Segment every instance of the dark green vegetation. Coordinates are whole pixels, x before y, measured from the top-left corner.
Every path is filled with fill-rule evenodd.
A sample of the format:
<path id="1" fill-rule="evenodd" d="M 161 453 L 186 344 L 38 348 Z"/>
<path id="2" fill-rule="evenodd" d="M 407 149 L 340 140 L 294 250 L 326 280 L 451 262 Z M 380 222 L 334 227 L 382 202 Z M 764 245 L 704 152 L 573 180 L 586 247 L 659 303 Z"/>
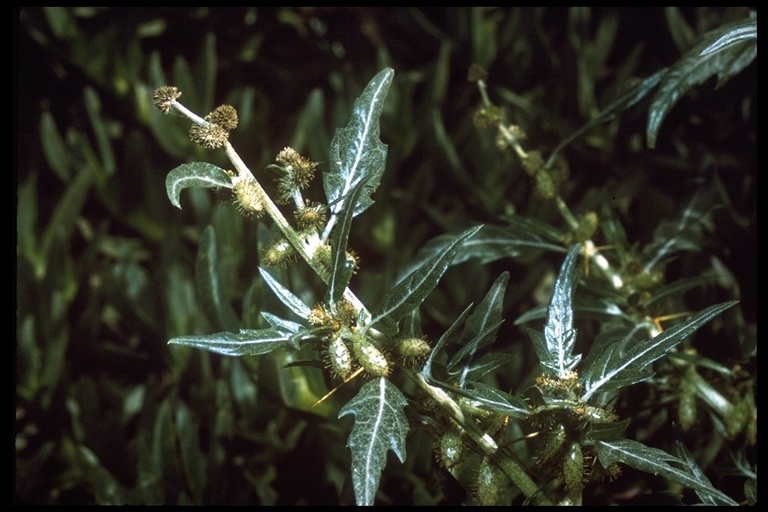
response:
<path id="1" fill-rule="evenodd" d="M 15 498 L 27 504 L 344 504 L 581 503 L 585 504 L 756 503 L 756 15 L 745 9 L 274 9 L 30 8 L 20 12 L 18 28 L 18 124 Z M 286 196 L 274 158 L 288 145 L 318 165 L 302 196 L 328 206 L 334 225 L 322 280 L 298 255 L 285 264 L 273 246 L 282 237 L 268 215 L 244 217 L 228 203 L 229 187 L 165 192 L 168 171 L 198 161 L 219 180 L 233 167 L 222 149 L 206 149 L 189 142 L 190 122 L 172 109 L 166 117 L 151 105 L 153 91 L 164 84 L 179 87 L 182 104 L 202 117 L 223 103 L 236 107 L 240 121 L 228 139 L 271 197 Z M 371 110 L 378 132 L 358 140 L 374 153 L 345 194 L 341 183 L 360 125 L 352 122 L 357 106 Z M 345 372 L 336 356 L 346 351 L 367 371 L 316 405 Z M 352 314 L 341 298 L 347 284 L 372 316 Z M 377 480 L 368 486 L 351 475 L 362 465 Z M 379 348 L 388 366 L 382 371 L 371 348 Z M 427 358 L 415 340 L 424 337 L 432 350 Z M 369 444 L 378 455 L 360 459 Z M 291 205 L 280 205 L 293 223 Z"/>

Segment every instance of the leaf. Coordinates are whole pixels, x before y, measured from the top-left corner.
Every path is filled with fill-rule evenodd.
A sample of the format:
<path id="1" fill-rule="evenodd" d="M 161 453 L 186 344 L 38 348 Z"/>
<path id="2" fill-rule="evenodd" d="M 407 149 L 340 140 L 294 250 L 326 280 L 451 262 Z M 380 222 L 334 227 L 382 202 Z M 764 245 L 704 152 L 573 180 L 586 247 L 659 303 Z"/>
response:
<path id="1" fill-rule="evenodd" d="M 199 299 L 203 309 L 209 318 L 219 329 L 232 330 L 237 329 L 238 321 L 234 311 L 226 299 L 224 292 L 221 288 L 221 284 L 218 263 L 216 235 L 213 226 L 208 226 L 203 232 L 201 237 L 196 260 L 196 287 Z"/>
<path id="2" fill-rule="evenodd" d="M 477 306 L 474 311 L 467 319 L 463 333 L 463 340 L 467 342 L 474 338 L 480 333 L 485 330 L 491 325 L 497 324 L 502 320 L 502 314 L 505 291 L 509 280 L 509 272 L 505 271 L 495 281 L 483 299 Z"/>
<path id="3" fill-rule="evenodd" d="M 502 313 L 505 290 L 509 280 L 509 272 L 503 272 L 493 284 L 486 295 L 467 319 L 462 336 L 463 346 L 448 363 L 449 370 L 465 358 L 465 356 L 469 356 L 464 362 L 458 382 L 459 387 L 463 387 L 467 380 L 469 371 L 474 367 L 473 358 L 477 352 L 495 341 L 498 328 L 503 321 Z"/>
<path id="4" fill-rule="evenodd" d="M 370 177 L 365 177 L 357 183 L 349 195 L 344 198 L 342 202 L 339 222 L 333 231 L 331 238 L 331 273 L 328 285 L 329 304 L 334 304 L 341 298 L 351 278 L 354 268 L 354 263 L 347 258 L 347 244 L 352 222 L 354 215 L 354 209 Z"/>
<path id="5" fill-rule="evenodd" d="M 647 144 L 649 148 L 655 148 L 658 132 L 663 121 L 667 114 L 687 91 L 694 86 L 705 82 L 714 75 L 718 76 L 717 88 L 721 86 L 729 79 L 740 72 L 757 57 L 757 21 L 751 18 L 737 21 L 705 34 L 701 42 L 692 48 L 666 72 L 649 110 L 647 129 Z"/>
<path id="6" fill-rule="evenodd" d="M 374 203 L 370 196 L 378 186 L 385 167 L 387 148 L 379 139 L 380 129 L 379 120 L 387 93 L 394 74 L 393 69 L 387 68 L 377 74 L 369 83 L 355 102 L 351 119 L 346 127 L 337 129 L 331 143 L 330 152 L 330 171 L 324 174 L 323 179 L 324 190 L 333 215 L 338 215 L 342 208 L 341 200 L 345 197 L 366 177 L 370 181 L 364 186 L 365 191 L 353 206 L 353 216 L 358 215 Z"/>
<path id="7" fill-rule="evenodd" d="M 262 317 L 274 328 L 280 329 L 286 332 L 290 332 L 295 334 L 300 332 L 300 331 L 304 330 L 304 326 L 295 322 L 283 319 L 273 314 L 266 312 L 261 312 Z"/>
<path id="8" fill-rule="evenodd" d="M 654 291 L 653 295 L 645 301 L 645 307 L 647 308 L 656 303 L 662 303 L 662 301 L 675 296 L 681 296 L 689 290 L 717 284 L 719 278 L 713 273 L 703 274 L 698 276 L 680 279 L 666 285 Z"/>
<path id="9" fill-rule="evenodd" d="M 553 293 L 548 310 L 548 316 L 543 337 L 534 331 L 528 330 L 542 366 L 563 377 L 579 363 L 581 355 L 574 356 L 571 354 L 576 338 L 576 331 L 573 327 L 573 318 L 572 297 L 576 282 L 575 263 L 581 244 L 575 244 L 570 249 L 562 266 L 554 287 Z"/>
<path id="10" fill-rule="evenodd" d="M 380 303 L 374 311 L 369 325 L 373 325 L 385 318 L 392 322 L 396 322 L 422 303 L 437 284 L 453 258 L 461 248 L 463 244 L 479 230 L 481 225 L 467 230 L 459 235 L 439 253 L 423 263 L 388 291 Z"/>
<path id="11" fill-rule="evenodd" d="M 404 319 L 401 334 L 404 338 L 421 338 L 423 333 L 422 332 L 421 325 L 419 308 L 414 308 Z"/>
<path id="12" fill-rule="evenodd" d="M 703 325 L 722 312 L 734 305 L 738 301 L 730 301 L 706 308 L 684 322 L 671 327 L 655 337 L 633 345 L 622 355 L 623 339 L 611 345 L 597 358 L 593 364 L 582 373 L 584 394 L 582 398 L 585 402 L 599 389 L 615 389 L 647 379 L 650 374 L 641 371 L 647 366 L 659 359 Z"/>
<path id="13" fill-rule="evenodd" d="M 661 450 L 644 445 L 639 442 L 627 439 L 621 439 L 613 441 L 596 441 L 595 445 L 597 450 L 600 461 L 604 467 L 617 462 L 621 462 L 638 470 L 660 476 L 696 491 L 698 495 L 703 495 L 719 504 L 738 505 L 735 501 L 720 491 L 714 488 L 707 479 L 702 479 L 698 473 L 692 473 L 672 466 L 667 462 L 674 462 L 685 467 L 686 462 Z"/>
<path id="14" fill-rule="evenodd" d="M 112 146 L 106 125 L 101 114 L 101 102 L 99 97 L 95 90 L 91 87 L 86 87 L 84 91 L 84 102 L 95 138 L 99 149 L 100 163 L 98 169 L 103 170 L 103 179 L 113 175 L 115 171 L 116 165 Z"/>
<path id="15" fill-rule="evenodd" d="M 680 460 L 684 461 L 689 473 L 697 479 L 711 486 L 711 482 L 699 466 L 686 446 L 679 441 L 676 441 L 675 445 L 676 451 Z M 728 500 L 725 502 L 719 501 L 712 495 L 708 493 L 703 493 L 697 490 L 697 494 L 704 504 L 716 506 L 719 505 L 728 505 L 735 504 Z"/>
<path id="16" fill-rule="evenodd" d="M 597 115 L 576 131 L 565 139 L 555 148 L 545 164 L 545 168 L 549 169 L 553 166 L 557 159 L 558 154 L 569 144 L 574 140 L 590 129 L 598 125 L 613 119 L 619 114 L 635 105 L 645 97 L 657 86 L 668 70 L 665 68 L 640 81 L 630 88 L 625 91 L 623 95 L 610 104 Z"/>
<path id="17" fill-rule="evenodd" d="M 622 438 L 626 429 L 629 425 L 631 421 L 630 417 L 624 420 L 618 421 L 590 422 L 586 432 L 584 433 L 583 438 L 584 444 L 594 444 L 595 441 L 599 440 L 604 441 L 618 439 Z"/>
<path id="18" fill-rule="evenodd" d="M 172 338 L 168 343 L 188 346 L 228 356 L 263 355 L 279 349 L 294 348 L 293 339 L 295 333 L 277 328 L 267 328 L 258 330 L 242 329 L 238 333 L 230 332 L 221 332 L 209 335 L 181 336 Z"/>
<path id="19" fill-rule="evenodd" d="M 478 407 L 487 410 L 521 419 L 529 417 L 530 409 L 523 399 L 503 392 L 491 386 L 478 382 L 472 382 L 470 388 L 462 390 L 462 394 L 478 402 Z"/>
<path id="20" fill-rule="evenodd" d="M 491 353 L 487 353 L 465 365 L 463 364 L 460 372 L 457 371 L 449 372 L 453 375 L 461 373 L 463 380 L 460 384 L 464 387 L 465 383 L 470 383 L 478 381 L 485 375 L 492 372 L 498 368 L 518 359 L 518 357 L 510 354 Z"/>
<path id="21" fill-rule="evenodd" d="M 542 231 L 542 227 L 538 225 L 533 221 L 519 217 L 513 217 L 514 221 L 510 226 L 501 226 L 489 225 L 483 226 L 477 234 L 465 244 L 453 260 L 451 264 L 456 265 L 477 257 L 481 263 L 486 264 L 504 258 L 517 258 L 536 250 L 546 250 L 556 252 L 565 252 L 562 246 L 550 238 L 551 233 Z M 412 269 L 421 262 L 439 253 L 454 237 L 450 234 L 444 234 L 431 239 L 419 252 L 411 266 Z"/>
<path id="22" fill-rule="evenodd" d="M 423 366 L 422 373 L 428 383 L 433 384 L 437 382 L 432 377 L 432 364 L 434 359 L 442 350 L 458 328 L 464 321 L 473 305 L 471 303 L 454 321 L 452 325 L 441 335 Z"/>
<path id="23" fill-rule="evenodd" d="M 615 317 L 629 318 L 625 312 L 614 302 L 601 298 L 590 298 L 578 297 L 573 305 L 573 312 L 579 317 L 587 316 L 600 318 Z M 542 305 L 533 308 L 527 311 L 515 320 L 515 325 L 519 325 L 532 320 L 547 317 L 548 306 Z"/>
<path id="24" fill-rule="evenodd" d="M 454 368 L 468 355 L 470 356 L 462 365 L 467 371 L 472 364 L 472 356 L 477 352 L 478 347 L 488 345 L 495 341 L 495 335 L 499 327 L 503 323 L 504 319 L 500 319 L 495 322 L 485 327 L 485 329 L 479 333 L 472 339 L 465 343 L 448 362 L 447 367 L 450 370 Z M 461 373 L 460 369 L 457 373 Z"/>
<path id="25" fill-rule="evenodd" d="M 305 305 L 303 301 L 296 296 L 289 290 L 276 281 L 267 271 L 260 267 L 258 268 L 263 278 L 268 285 L 279 299 L 290 309 L 301 318 L 308 319 L 311 313 L 311 309 Z"/>
<path id="26" fill-rule="evenodd" d="M 64 194 L 57 204 L 48 224 L 42 235 L 38 253 L 39 257 L 36 261 L 35 276 L 41 280 L 46 274 L 49 260 L 53 246 L 57 243 L 68 242 L 78 219 L 93 182 L 93 175 L 91 170 L 84 167 L 68 185 Z"/>
<path id="27" fill-rule="evenodd" d="M 46 161 L 61 181 L 68 182 L 71 178 L 72 173 L 71 168 L 71 156 L 69 148 L 65 144 L 57 128 L 55 120 L 52 114 L 48 111 L 44 111 L 41 116 L 40 125 L 40 137 L 43 151 Z"/>
<path id="28" fill-rule="evenodd" d="M 178 208 L 182 208 L 179 201 L 181 190 L 191 187 L 200 188 L 215 188 L 219 187 L 232 188 L 233 186 L 230 176 L 222 169 L 212 164 L 201 162 L 181 164 L 168 173 L 166 180 L 166 192 L 171 203 Z"/>
<path id="29" fill-rule="evenodd" d="M 710 189 L 701 186 L 696 188 L 691 197 L 672 218 L 661 222 L 654 230 L 653 241 L 643 248 L 643 255 L 646 260 L 643 271 L 647 272 L 680 252 L 699 252 L 703 243 L 703 231 L 712 221 L 710 212 L 715 206 L 715 200 Z"/>
<path id="30" fill-rule="evenodd" d="M 17 254 L 27 258 L 35 267 L 38 258 L 37 247 L 37 238 L 38 234 L 37 229 L 38 212 L 37 193 L 37 174 L 33 172 L 26 181 L 18 186 L 17 191 L 17 209 L 16 218 Z"/>
<path id="31" fill-rule="evenodd" d="M 355 424 L 350 434 L 347 444 L 352 453 L 352 479 L 357 505 L 373 505 L 376 493 L 378 489 L 381 473 L 386 464 L 387 449 L 391 449 L 397 456 L 401 462 L 405 462 L 406 452 L 405 440 L 408 432 L 408 421 L 402 410 L 408 403 L 398 388 L 384 378 L 378 378 L 365 384 L 354 398 L 343 407 L 339 413 L 339 418 L 352 413 L 355 417 Z"/>

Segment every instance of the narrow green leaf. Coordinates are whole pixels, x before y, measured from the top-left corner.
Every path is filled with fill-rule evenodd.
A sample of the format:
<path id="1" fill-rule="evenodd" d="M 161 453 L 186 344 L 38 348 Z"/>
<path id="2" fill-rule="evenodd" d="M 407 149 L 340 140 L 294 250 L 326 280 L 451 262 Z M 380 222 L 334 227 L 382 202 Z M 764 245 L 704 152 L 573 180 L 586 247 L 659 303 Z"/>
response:
<path id="1" fill-rule="evenodd" d="M 626 418 L 625 420 L 617 421 L 593 422 L 590 423 L 583 437 L 584 443 L 587 444 L 594 444 L 595 441 L 606 441 L 618 439 L 624 437 L 624 432 L 631 422 L 631 418 Z"/>
<path id="2" fill-rule="evenodd" d="M 179 201 L 181 190 L 191 187 L 202 188 L 232 188 L 232 182 L 230 176 L 222 169 L 212 164 L 201 162 L 197 162 L 180 165 L 168 173 L 166 180 L 166 192 L 171 203 L 178 208 L 182 208 Z"/>
<path id="3" fill-rule="evenodd" d="M 168 343 L 188 346 L 228 356 L 261 355 L 269 353 L 279 349 L 294 348 L 292 341 L 293 333 L 282 329 L 273 328 L 256 330 L 244 329 L 237 333 L 231 332 L 221 332 L 209 335 L 181 336 L 172 338 Z"/>
<path id="4" fill-rule="evenodd" d="M 71 157 L 69 149 L 65 144 L 59 132 L 52 114 L 48 111 L 44 111 L 41 116 L 40 125 L 40 138 L 44 155 L 48 164 L 62 182 L 67 182 L 72 178 L 71 163 Z"/>
<path id="5" fill-rule="evenodd" d="M 566 250 L 550 237 L 536 230 L 535 223 L 527 219 L 523 220 L 516 217 L 515 223 L 508 226 L 502 226 L 486 225 L 470 240 L 465 243 L 452 261 L 452 265 L 456 265 L 477 257 L 481 263 L 486 264 L 505 258 L 517 258 L 535 251 L 545 250 L 562 253 Z M 442 251 L 447 244 L 451 242 L 454 237 L 450 234 L 444 234 L 431 239 L 419 252 L 412 264 L 414 268 L 427 259 Z"/>
<path id="6" fill-rule="evenodd" d="M 672 462 L 684 466 L 688 465 L 683 461 L 661 450 L 647 446 L 637 441 L 626 439 L 612 441 L 599 441 L 595 443 L 599 458 L 604 467 L 616 462 L 622 463 L 644 472 L 660 476 L 694 490 L 701 495 L 705 495 L 719 504 L 738 505 L 735 501 L 720 491 L 714 488 L 709 481 L 698 478 L 696 474 L 692 474 L 667 463 Z"/>
<path id="7" fill-rule="evenodd" d="M 576 316 L 580 318 L 588 316 L 594 318 L 619 317 L 628 319 L 627 313 L 622 310 L 616 303 L 610 300 L 601 298 L 591 298 L 577 297 L 573 305 L 573 311 Z M 548 306 L 542 305 L 530 309 L 518 317 L 515 321 L 515 325 L 519 325 L 535 319 L 547 318 Z"/>
<path id="8" fill-rule="evenodd" d="M 355 208 L 370 178 L 365 176 L 354 187 L 349 195 L 343 198 L 340 212 L 339 221 L 333 231 L 331 238 L 331 273 L 328 285 L 329 304 L 334 304 L 341 298 L 351 278 L 355 266 L 347 257 L 347 244 L 352 222 L 354 216 Z"/>
<path id="9" fill-rule="evenodd" d="M 374 504 L 375 496 L 379 486 L 381 473 L 386 464 L 388 449 L 392 450 L 403 463 L 406 457 L 405 441 L 408 430 L 408 421 L 402 410 L 408 403 L 398 388 L 384 378 L 378 378 L 365 384 L 354 398 L 343 407 L 339 413 L 339 418 L 352 413 L 355 417 L 355 424 L 347 443 L 352 453 L 352 480 L 357 504 L 369 506 Z"/>
<path id="10" fill-rule="evenodd" d="M 519 358 L 509 354 L 502 354 L 494 352 L 495 353 L 487 353 L 475 359 L 469 364 L 463 365 L 460 372 L 452 371 L 448 372 L 453 375 L 459 373 L 463 378 L 461 385 L 478 381 L 484 376 L 505 365 L 513 362 Z"/>
<path id="11" fill-rule="evenodd" d="M 684 462 L 687 469 L 690 474 L 701 482 L 711 486 L 711 482 L 696 462 L 688 448 L 679 441 L 676 441 L 675 446 L 679 459 Z M 697 490 L 697 494 L 704 504 L 716 506 L 719 505 L 733 505 L 730 499 L 725 502 L 718 501 L 715 496 L 710 493 L 704 493 Z"/>
<path id="12" fill-rule="evenodd" d="M 17 193 L 17 215 L 16 217 L 17 255 L 27 258 L 30 263 L 34 264 L 38 257 L 37 248 L 37 240 L 38 236 L 37 227 L 37 216 L 38 212 L 37 197 L 37 174 L 33 172 L 26 181 L 18 186 Z"/>
<path id="13" fill-rule="evenodd" d="M 221 286 L 219 275 L 216 234 L 212 226 L 208 226 L 203 232 L 201 237 L 196 260 L 196 288 L 201 305 L 206 314 L 217 328 L 231 331 L 237 328 L 238 322 L 234 311 L 226 299 Z"/>
<path id="14" fill-rule="evenodd" d="M 374 203 L 370 196 L 378 186 L 385 167 L 387 148 L 379 139 L 380 129 L 379 120 L 387 93 L 394 74 L 393 69 L 387 68 L 380 72 L 371 80 L 355 103 L 350 121 L 346 127 L 337 129 L 330 146 L 330 171 L 324 174 L 323 179 L 324 190 L 333 215 L 338 215 L 342 207 L 341 199 L 348 195 L 363 178 L 369 178 L 364 192 L 353 207 L 353 216 L 358 215 Z"/>
<path id="15" fill-rule="evenodd" d="M 562 266 L 554 287 L 553 293 L 548 310 L 548 316 L 543 338 L 538 336 L 531 337 L 542 366 L 563 377 L 579 363 L 581 355 L 572 356 L 572 351 L 576 338 L 576 332 L 573 328 L 573 317 L 572 296 L 577 280 L 575 269 L 575 263 L 581 244 L 575 244 L 570 249 Z"/>
<path id="16" fill-rule="evenodd" d="M 262 317 L 274 328 L 276 328 L 286 332 L 294 333 L 295 334 L 299 332 L 304 329 L 303 325 L 281 318 L 276 315 L 266 312 L 261 312 Z"/>
<path id="17" fill-rule="evenodd" d="M 520 398 L 501 391 L 491 386 L 478 382 L 472 382 L 469 388 L 463 390 L 462 394 L 478 402 L 478 407 L 487 410 L 521 419 L 528 417 L 530 410 L 528 406 L 524 400 Z"/>
<path id="18" fill-rule="evenodd" d="M 40 279 L 45 276 L 50 252 L 55 241 L 68 242 L 73 229 L 92 185 L 93 177 L 91 170 L 86 168 L 81 170 L 69 184 L 63 196 L 56 206 L 48 225 L 43 233 L 39 249 L 40 258 L 36 261 L 35 276 Z"/>
<path id="19" fill-rule="evenodd" d="M 750 18 L 735 22 L 705 34 L 701 42 L 692 48 L 675 64 L 665 74 L 650 108 L 646 132 L 648 147 L 655 148 L 658 132 L 666 115 L 689 89 L 705 82 L 714 75 L 718 75 L 718 87 L 725 83 L 728 79 L 737 74 L 753 61 L 757 54 L 757 21 Z"/>
<path id="20" fill-rule="evenodd" d="M 680 279 L 666 285 L 656 290 L 652 296 L 645 301 L 645 308 L 649 307 L 654 304 L 662 302 L 667 299 L 673 297 L 680 297 L 686 292 L 692 289 L 715 285 L 718 281 L 718 277 L 713 273 L 709 273 L 693 277 Z"/>
<path id="21" fill-rule="evenodd" d="M 467 319 L 462 336 L 463 347 L 454 355 L 448 365 L 449 370 L 463 360 L 462 367 L 458 381 L 459 387 L 464 387 L 469 371 L 474 365 L 474 357 L 476 353 L 495 341 L 498 328 L 503 321 L 502 314 L 504 296 L 509 277 L 509 272 L 503 272 L 496 280 L 486 295 Z"/>
<path id="22" fill-rule="evenodd" d="M 179 90 L 183 93 L 184 99 L 184 105 L 195 111 L 201 111 L 205 108 L 200 100 L 195 79 L 190 68 L 189 64 L 185 58 L 181 56 L 177 56 L 173 64 L 173 85 L 177 86 Z"/>
<path id="23" fill-rule="evenodd" d="M 483 299 L 477 306 L 473 312 L 467 319 L 462 336 L 465 343 L 476 337 L 480 333 L 488 328 L 490 325 L 495 324 L 502 320 L 502 314 L 504 297 L 509 278 L 509 272 L 505 271 L 500 274 Z"/>
<path id="24" fill-rule="evenodd" d="M 99 97 L 95 90 L 91 87 L 86 87 L 84 94 L 84 101 L 87 110 L 90 123 L 96 139 L 100 158 L 100 164 L 99 169 L 102 170 L 105 178 L 113 175 L 115 171 L 116 165 L 111 142 L 103 119 L 101 115 L 101 102 Z"/>
<path id="25" fill-rule="evenodd" d="M 370 325 L 375 324 L 384 318 L 396 322 L 422 303 L 435 287 L 452 260 L 464 243 L 476 233 L 482 226 L 478 226 L 467 230 L 459 235 L 438 254 L 426 261 L 389 290 L 373 313 Z"/>
<path id="26" fill-rule="evenodd" d="M 623 340 L 617 342 L 612 345 L 588 368 L 582 373 L 584 393 L 582 398 L 586 401 L 600 389 L 616 389 L 634 383 L 637 379 L 644 380 L 648 375 L 643 369 L 660 358 L 710 320 L 738 302 L 730 301 L 706 308 L 684 322 L 671 327 L 655 337 L 632 345 L 623 353 L 624 344 Z"/>
<path id="27" fill-rule="evenodd" d="M 479 347 L 483 347 L 491 344 L 495 339 L 495 335 L 498 330 L 499 326 L 503 323 L 504 319 L 498 319 L 497 321 L 487 326 L 472 339 L 464 343 L 463 345 L 448 362 L 447 367 L 451 371 L 462 361 L 462 368 L 467 371 L 472 365 L 473 356 L 475 355 Z M 463 370 L 459 369 L 457 373 L 461 374 Z M 463 379 L 460 379 L 460 385 L 463 385 Z"/>
<path id="28" fill-rule="evenodd" d="M 183 401 L 179 400 L 176 404 L 174 419 L 179 444 L 180 468 L 190 485 L 191 497 L 194 503 L 203 504 L 203 493 L 207 479 L 207 473 L 208 459 L 201 449 L 200 444 L 200 422 Z"/>
<path id="29" fill-rule="evenodd" d="M 419 308 L 414 308 L 404 319 L 401 333 L 404 338 L 421 338 L 423 333 L 421 327 L 420 315 Z"/>
<path id="30" fill-rule="evenodd" d="M 690 198 L 674 216 L 659 223 L 654 230 L 653 241 L 645 246 L 642 252 L 645 260 L 644 271 L 648 272 L 664 261 L 668 260 L 680 252 L 698 252 L 701 248 L 704 228 L 712 222 L 710 213 L 716 204 L 711 189 L 700 186 L 693 193 Z"/>
<path id="31" fill-rule="evenodd" d="M 545 167 L 549 169 L 553 166 L 556 161 L 558 155 L 567 145 L 590 129 L 598 125 L 613 119 L 619 114 L 635 105 L 649 94 L 659 83 L 667 71 L 667 67 L 661 70 L 637 83 L 626 91 L 623 95 L 610 104 L 597 115 L 576 131 L 561 142 L 553 151 L 546 163 Z"/>
<path id="32" fill-rule="evenodd" d="M 431 384 L 435 383 L 435 381 L 432 377 L 432 364 L 434 359 L 442 350 L 458 328 L 464 321 L 473 305 L 471 303 L 454 321 L 452 325 L 444 332 L 438 340 L 426 361 L 422 370 L 422 372 L 427 382 Z"/>
<path id="33" fill-rule="evenodd" d="M 302 301 L 289 290 L 283 286 L 270 275 L 267 271 L 260 267 L 258 268 L 262 276 L 265 281 L 275 294 L 284 304 L 301 318 L 307 320 L 312 310 Z"/>

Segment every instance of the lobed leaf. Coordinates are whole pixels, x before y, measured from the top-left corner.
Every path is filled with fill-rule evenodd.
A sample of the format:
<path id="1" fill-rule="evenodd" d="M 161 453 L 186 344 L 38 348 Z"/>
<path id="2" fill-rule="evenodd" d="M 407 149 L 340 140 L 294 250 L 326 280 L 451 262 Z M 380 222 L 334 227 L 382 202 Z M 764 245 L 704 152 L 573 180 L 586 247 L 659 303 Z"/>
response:
<path id="1" fill-rule="evenodd" d="M 659 359 L 703 325 L 722 312 L 734 305 L 738 301 L 731 301 L 711 306 L 701 311 L 684 322 L 670 328 L 653 338 L 632 345 L 627 351 L 623 354 L 624 341 L 620 340 L 611 345 L 596 359 L 594 363 L 582 373 L 584 394 L 582 398 L 586 401 L 600 389 L 615 389 L 647 379 L 651 375 L 643 369 Z"/>
<path id="2" fill-rule="evenodd" d="M 647 446 L 637 441 L 626 439 L 621 439 L 610 441 L 596 441 L 595 444 L 600 461 L 604 467 L 616 462 L 623 463 L 641 471 L 660 476 L 694 490 L 701 496 L 707 497 L 707 501 L 711 501 L 723 505 L 738 505 L 735 501 L 720 491 L 714 488 L 706 478 L 701 478 L 702 474 L 698 472 L 685 471 L 669 464 L 669 462 L 674 462 L 684 467 L 688 465 L 687 462 L 658 449 Z"/>
<path id="3" fill-rule="evenodd" d="M 572 297 L 576 282 L 575 263 L 581 244 L 575 244 L 569 250 L 556 281 L 548 310 L 548 317 L 543 336 L 531 335 L 535 349 L 542 365 L 562 377 L 579 363 L 582 355 L 571 355 L 576 338 L 576 331 L 573 327 L 573 316 Z"/>
<path id="4" fill-rule="evenodd" d="M 355 417 L 355 424 L 346 443 L 352 454 L 352 479 L 357 505 L 373 505 L 379 485 L 381 473 L 386 464 L 387 452 L 390 448 L 401 461 L 405 462 L 406 452 L 405 440 L 408 432 L 408 421 L 402 410 L 408 403 L 398 388 L 382 377 L 366 383 L 355 397 L 343 407 L 339 413 L 339 418 L 352 413 Z"/>
<path id="5" fill-rule="evenodd" d="M 351 119 L 346 127 L 337 129 L 331 143 L 330 152 L 330 171 L 324 174 L 323 179 L 324 190 L 333 215 L 338 215 L 342 208 L 342 201 L 364 178 L 369 179 L 364 186 L 365 191 L 352 206 L 352 215 L 357 216 L 374 203 L 370 196 L 378 186 L 385 167 L 387 148 L 379 139 L 380 129 L 379 120 L 394 73 L 393 69 L 387 68 L 377 74 L 369 83 L 355 102 Z"/>
<path id="6" fill-rule="evenodd" d="M 646 132 L 648 147 L 655 148 L 658 132 L 666 115 L 689 89 L 706 81 L 714 75 L 718 76 L 717 88 L 721 86 L 729 79 L 740 72 L 757 57 L 757 21 L 750 18 L 735 22 L 706 34 L 701 42 L 688 51 L 683 57 L 666 72 L 650 107 Z"/>

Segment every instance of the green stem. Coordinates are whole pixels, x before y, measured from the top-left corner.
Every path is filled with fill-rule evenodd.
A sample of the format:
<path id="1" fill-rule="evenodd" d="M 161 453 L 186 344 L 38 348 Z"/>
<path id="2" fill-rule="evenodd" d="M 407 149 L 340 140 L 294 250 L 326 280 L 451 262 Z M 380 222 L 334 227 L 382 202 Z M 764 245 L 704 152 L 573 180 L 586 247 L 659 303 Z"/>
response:
<path id="1" fill-rule="evenodd" d="M 448 416 L 461 426 L 477 447 L 484 454 L 490 456 L 512 482 L 529 498 L 533 497 L 534 503 L 541 505 L 552 505 L 547 497 L 539 493 L 540 488 L 528 475 L 524 468 L 510 456 L 506 455 L 489 435 L 481 430 L 475 421 L 465 416 L 462 410 L 456 402 L 445 390 L 431 385 L 427 382 L 422 374 L 411 370 L 406 370 L 407 375 L 429 396 L 439 405 Z"/>

